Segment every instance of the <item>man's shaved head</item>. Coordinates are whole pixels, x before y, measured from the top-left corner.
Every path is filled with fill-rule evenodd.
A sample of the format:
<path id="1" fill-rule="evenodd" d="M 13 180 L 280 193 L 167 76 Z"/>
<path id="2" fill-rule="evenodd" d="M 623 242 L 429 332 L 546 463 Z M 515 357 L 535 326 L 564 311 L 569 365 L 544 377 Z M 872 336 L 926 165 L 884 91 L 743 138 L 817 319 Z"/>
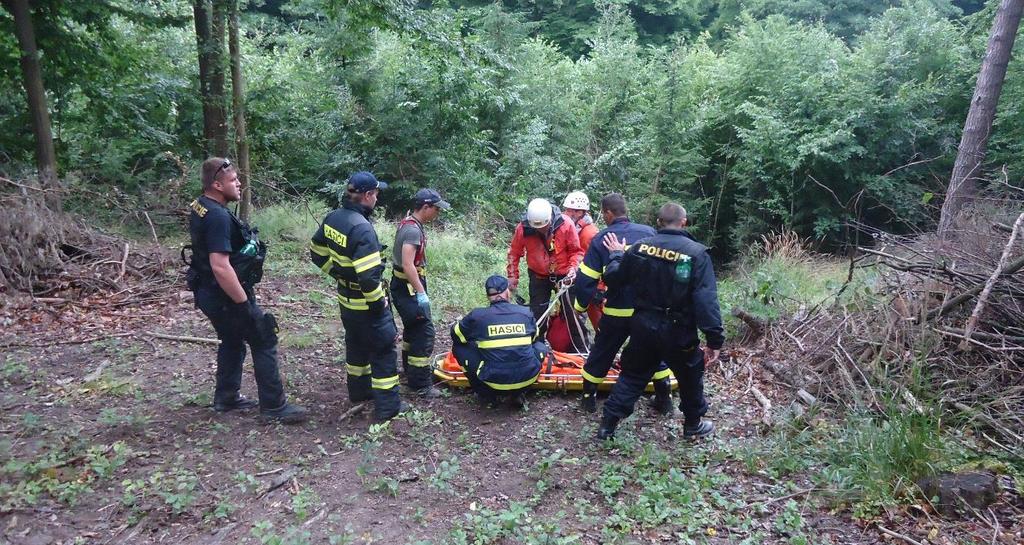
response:
<path id="1" fill-rule="evenodd" d="M 658 215 L 658 224 L 664 228 L 680 228 L 685 225 L 687 218 L 686 210 L 679 204 L 670 202 L 663 205 L 660 209 Z"/>

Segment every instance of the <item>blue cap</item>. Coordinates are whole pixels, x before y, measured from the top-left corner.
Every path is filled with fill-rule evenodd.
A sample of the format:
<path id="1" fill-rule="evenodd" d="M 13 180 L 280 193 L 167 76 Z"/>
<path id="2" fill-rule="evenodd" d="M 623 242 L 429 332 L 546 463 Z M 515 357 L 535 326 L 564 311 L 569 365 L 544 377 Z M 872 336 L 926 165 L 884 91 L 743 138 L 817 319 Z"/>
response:
<path id="1" fill-rule="evenodd" d="M 360 171 L 351 175 L 348 180 L 348 185 L 349 189 L 355 192 L 362 193 L 376 189 L 386 189 L 388 184 L 377 179 L 372 173 L 365 171 Z"/>
<path id="2" fill-rule="evenodd" d="M 507 278 L 501 275 L 492 275 L 485 281 L 485 286 L 488 296 L 496 295 L 505 292 L 509 287 L 509 282 Z"/>
<path id="3" fill-rule="evenodd" d="M 415 195 L 414 200 L 417 206 L 424 204 L 434 205 L 443 210 L 448 210 L 452 206 L 447 201 L 443 200 L 438 191 L 430 188 L 422 188 Z"/>

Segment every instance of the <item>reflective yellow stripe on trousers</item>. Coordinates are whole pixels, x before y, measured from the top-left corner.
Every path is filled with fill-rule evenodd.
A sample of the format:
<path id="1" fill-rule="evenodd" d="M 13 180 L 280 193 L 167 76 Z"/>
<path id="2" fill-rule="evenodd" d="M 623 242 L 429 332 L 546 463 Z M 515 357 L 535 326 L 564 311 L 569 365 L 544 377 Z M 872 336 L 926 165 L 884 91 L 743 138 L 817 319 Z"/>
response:
<path id="1" fill-rule="evenodd" d="M 347 363 L 347 374 L 354 376 L 367 376 L 371 374 L 371 369 L 370 365 L 360 365 L 351 363 Z"/>
<path id="2" fill-rule="evenodd" d="M 376 378 L 371 378 L 371 384 L 372 388 L 385 390 L 394 388 L 399 385 L 399 375 L 395 375 L 390 377 L 380 379 Z"/>

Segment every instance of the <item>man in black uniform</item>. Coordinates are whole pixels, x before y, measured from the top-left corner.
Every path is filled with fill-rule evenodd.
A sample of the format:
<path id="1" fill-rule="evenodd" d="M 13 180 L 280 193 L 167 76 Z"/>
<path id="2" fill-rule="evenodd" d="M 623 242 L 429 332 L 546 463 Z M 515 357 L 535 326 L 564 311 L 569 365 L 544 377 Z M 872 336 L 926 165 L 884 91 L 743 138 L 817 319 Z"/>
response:
<path id="1" fill-rule="evenodd" d="M 422 397 L 429 398 L 440 397 L 440 391 L 433 386 L 430 358 L 434 349 L 435 333 L 427 291 L 426 270 L 426 237 L 423 225 L 436 219 L 441 211 L 451 208 L 436 190 L 424 188 L 418 191 L 415 196 L 413 212 L 398 224 L 393 249 L 393 275 L 390 288 L 395 307 L 403 322 L 402 361 L 409 387 Z"/>
<path id="2" fill-rule="evenodd" d="M 254 407 L 257 403 L 239 394 L 247 341 L 251 347 L 261 415 L 285 423 L 297 423 L 306 420 L 306 411 L 301 407 L 287 403 L 278 369 L 276 321 L 256 304 L 253 285 L 262 278 L 262 263 L 266 250 L 251 229 L 226 208 L 226 203 L 240 200 L 240 188 L 237 173 L 228 159 L 211 157 L 202 164 L 201 175 L 203 194 L 191 203 L 190 228 L 192 255 L 188 276 L 189 286 L 195 293 L 196 306 L 210 319 L 220 341 L 218 349 L 214 409 L 221 412 Z"/>
<path id="3" fill-rule="evenodd" d="M 525 407 L 524 396 L 525 390 L 538 379 L 542 362 L 549 352 L 543 341 L 537 341 L 537 329 L 531 310 L 527 307 L 509 302 L 510 296 L 509 282 L 504 276 L 494 275 L 486 279 L 485 286 L 490 306 L 475 309 L 452 327 L 453 353 L 463 368 L 474 391 L 486 406 L 493 406 L 499 394 L 508 395 L 510 403 L 521 408 Z"/>
<path id="4" fill-rule="evenodd" d="M 604 381 L 617 353 L 629 336 L 630 317 L 634 315 L 634 303 L 632 289 L 628 287 L 607 290 L 604 295 L 604 306 L 595 340 L 582 371 L 584 380 L 581 407 L 588 412 L 596 412 L 596 397 L 599 385 Z M 621 239 L 632 241 L 655 235 L 655 230 L 647 225 L 630 222 L 625 199 L 620 193 L 610 193 L 601 199 L 601 211 L 606 227 L 595 236 L 586 253 L 577 275 L 573 305 L 576 312 L 583 313 L 598 294 L 599 285 L 609 260 L 609 251 L 602 242 L 610 233 Z M 661 364 L 653 376 L 656 395 L 653 406 L 664 415 L 672 411 L 670 372 L 666 364 Z"/>
<path id="5" fill-rule="evenodd" d="M 389 420 L 405 410 L 398 392 L 399 381 L 395 349 L 397 331 L 382 280 L 384 268 L 378 237 L 369 219 L 376 204 L 379 192 L 388 186 L 369 172 L 358 172 L 350 176 L 341 207 L 329 213 L 312 238 L 310 250 L 313 263 L 336 280 L 341 316 L 345 331 L 347 384 L 350 399 L 353 403 L 374 399 L 376 420 L 381 421 Z"/>
<path id="6" fill-rule="evenodd" d="M 684 437 L 693 438 L 709 435 L 715 429 L 711 423 L 702 419 L 708 408 L 703 391 L 704 363 L 717 361 L 724 339 L 714 272 L 706 247 L 694 240 L 685 229 L 686 213 L 682 206 L 671 202 L 660 209 L 658 218 L 659 230 L 655 236 L 630 243 L 628 248 L 614 235 L 609 235 L 604 242 L 611 255 L 604 276 L 610 288 L 632 288 L 635 298 L 635 311 L 630 324 L 630 342 L 623 353 L 621 361 L 622 370 L 607 402 L 597 436 L 599 440 L 611 439 L 619 421 L 632 413 L 634 404 L 662 360 L 667 363 L 679 382 L 681 395 L 680 409 L 685 415 Z M 699 349 L 698 329 L 704 333 L 707 347 L 703 352 Z"/>

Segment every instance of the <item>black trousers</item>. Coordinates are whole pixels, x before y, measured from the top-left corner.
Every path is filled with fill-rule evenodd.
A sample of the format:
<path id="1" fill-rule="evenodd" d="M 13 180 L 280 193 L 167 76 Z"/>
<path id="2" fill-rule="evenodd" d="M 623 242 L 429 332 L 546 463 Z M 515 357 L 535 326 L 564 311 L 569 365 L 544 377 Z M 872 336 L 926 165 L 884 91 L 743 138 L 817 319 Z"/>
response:
<path id="1" fill-rule="evenodd" d="M 403 369 L 407 377 L 409 387 L 415 390 L 420 390 L 432 386 L 432 372 L 430 366 L 430 358 L 433 352 L 435 341 L 435 331 L 430 311 L 424 312 L 416 301 L 415 294 L 411 292 L 411 284 L 400 278 L 393 277 L 390 284 L 390 289 L 395 307 L 402 321 L 403 327 L 402 357 Z M 426 289 L 426 280 L 421 277 L 420 279 Z"/>
<path id="2" fill-rule="evenodd" d="M 276 338 L 267 338 L 257 333 L 256 326 L 248 312 L 240 312 L 218 287 L 206 287 L 200 286 L 195 293 L 196 306 L 210 319 L 220 341 L 217 354 L 216 383 L 214 397 L 216 403 L 230 403 L 238 399 L 246 353 L 246 343 L 251 347 L 254 373 L 260 408 L 268 410 L 279 408 L 285 404 L 286 400 L 278 366 Z M 248 292 L 249 305 L 256 305 L 254 293 Z"/>
<path id="3" fill-rule="evenodd" d="M 666 362 L 678 381 L 681 399 L 679 408 L 684 414 L 688 423 L 694 423 L 707 412 L 708 406 L 704 396 L 703 380 L 704 370 L 704 356 L 699 347 L 697 337 L 691 326 L 689 330 L 661 314 L 638 310 L 630 322 L 630 342 L 623 353 L 621 361 L 621 372 L 604 407 L 604 416 L 609 417 L 625 418 L 633 412 L 635 404 L 662 361 Z"/>
<path id="4" fill-rule="evenodd" d="M 395 347 L 397 332 L 393 316 L 389 308 L 377 313 L 366 310 L 352 310 L 341 306 L 341 317 L 345 332 L 347 375 L 347 386 L 350 399 L 353 403 L 373 399 L 375 416 L 379 419 L 386 419 L 395 416 L 400 411 L 399 384 Z"/>
<path id="5" fill-rule="evenodd" d="M 606 377 L 614 362 L 615 357 L 622 346 L 629 337 L 630 333 L 630 317 L 611 316 L 606 314 L 601 318 L 600 327 L 595 337 L 594 343 L 583 367 L 583 376 L 585 381 L 600 385 Z M 668 367 L 664 362 L 660 362 L 653 376 L 654 380 L 668 379 Z"/>
<path id="6" fill-rule="evenodd" d="M 504 395 L 513 394 L 529 388 L 529 386 L 514 390 L 499 390 L 491 387 L 478 378 L 478 370 L 483 361 L 479 351 L 474 345 L 455 342 L 452 347 L 453 354 L 462 367 L 474 393 L 485 402 L 495 401 L 498 395 Z M 538 341 L 533 344 L 534 352 L 545 357 L 550 351 L 545 343 Z"/>

